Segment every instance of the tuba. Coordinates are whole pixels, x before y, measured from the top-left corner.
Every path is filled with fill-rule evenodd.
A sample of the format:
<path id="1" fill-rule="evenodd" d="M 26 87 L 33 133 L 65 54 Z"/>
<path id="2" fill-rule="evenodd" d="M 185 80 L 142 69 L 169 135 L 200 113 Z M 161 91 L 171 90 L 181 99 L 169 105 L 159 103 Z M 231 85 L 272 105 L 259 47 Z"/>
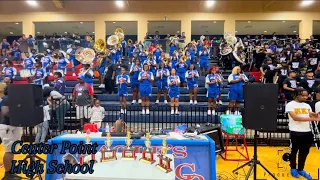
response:
<path id="1" fill-rule="evenodd" d="M 233 51 L 233 55 L 238 62 L 242 64 L 245 64 L 245 57 L 246 57 L 241 51 L 241 53 L 237 51 L 239 51 L 239 47 L 240 48 L 244 49 L 244 46 L 241 39 L 239 39 L 239 40 L 236 44 Z"/>

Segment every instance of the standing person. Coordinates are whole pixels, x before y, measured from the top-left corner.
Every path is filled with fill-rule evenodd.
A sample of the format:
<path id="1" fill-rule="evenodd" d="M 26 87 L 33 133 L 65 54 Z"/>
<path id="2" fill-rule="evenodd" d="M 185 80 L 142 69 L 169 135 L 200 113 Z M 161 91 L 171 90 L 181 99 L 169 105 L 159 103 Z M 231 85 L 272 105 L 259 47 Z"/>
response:
<path id="1" fill-rule="evenodd" d="M 219 99 L 220 89 L 221 79 L 219 74 L 216 72 L 216 68 L 214 66 L 211 70 L 210 75 L 209 73 L 206 77 L 206 85 L 208 86 L 207 90 L 208 104 L 208 115 L 216 115 L 216 108 L 218 97 Z M 211 108 L 211 104 L 213 104 L 213 105 Z"/>
<path id="2" fill-rule="evenodd" d="M 13 81 L 15 78 L 17 74 L 17 72 L 16 68 L 13 67 L 13 62 L 10 60 L 6 60 L 5 62 L 5 66 L 2 71 L 2 72 L 4 76 L 5 77 L 6 77 L 10 78 L 10 82 L 13 83 Z"/>
<path id="3" fill-rule="evenodd" d="M 216 71 L 216 73 L 220 76 L 221 82 L 219 85 L 220 91 L 219 92 L 219 96 L 218 100 L 220 105 L 222 105 L 223 104 L 221 100 L 221 92 L 223 88 L 223 83 L 224 79 L 222 74 L 219 68 L 220 67 L 215 67 Z"/>
<path id="4" fill-rule="evenodd" d="M 92 107 L 91 112 L 91 116 L 90 123 L 98 124 L 96 125 L 98 126 L 96 127 L 101 128 L 101 125 L 102 121 L 105 117 L 105 110 L 104 108 L 100 106 L 100 100 L 95 100 L 94 106 Z"/>
<path id="5" fill-rule="evenodd" d="M 123 60 L 126 55 L 126 53 L 127 43 L 125 39 L 123 39 L 121 43 L 122 49 L 122 58 Z"/>
<path id="6" fill-rule="evenodd" d="M 67 54 L 69 55 L 69 59 L 71 60 L 72 64 L 72 68 L 73 72 L 72 76 L 76 76 L 76 67 L 81 64 L 80 63 L 76 58 L 75 56 L 76 54 L 76 45 L 72 45 L 72 48 L 67 50 Z"/>
<path id="7" fill-rule="evenodd" d="M 160 100 L 160 97 L 163 92 L 164 96 L 164 103 L 167 104 L 167 91 L 168 89 L 167 78 L 170 74 L 169 70 L 166 68 L 164 63 L 162 63 L 161 62 L 160 67 L 157 71 L 156 76 L 158 78 L 157 85 L 158 90 L 156 104 L 158 104 Z"/>
<path id="8" fill-rule="evenodd" d="M 185 77 L 187 80 L 187 87 L 189 91 L 190 104 L 197 104 L 197 100 L 198 84 L 197 79 L 199 78 L 199 74 L 197 70 L 195 68 L 194 64 L 191 64 L 188 71 L 185 73 Z M 193 100 L 192 96 L 193 98 L 194 96 L 194 102 Z"/>
<path id="9" fill-rule="evenodd" d="M 93 90 L 93 79 L 94 73 L 90 67 L 90 64 L 83 64 L 83 68 L 81 72 L 79 73 L 85 77 L 85 82 L 89 84 L 92 88 Z"/>
<path id="10" fill-rule="evenodd" d="M 101 83 L 99 87 L 100 88 L 105 88 L 104 79 L 106 66 L 107 64 L 107 59 L 105 58 L 108 58 L 101 55 L 99 55 L 98 58 L 102 58 L 101 59 L 100 63 L 99 60 L 97 65 L 100 77 L 100 83 Z"/>
<path id="11" fill-rule="evenodd" d="M 290 101 L 294 99 L 294 94 L 293 94 L 295 90 L 297 87 L 296 72 L 294 71 L 289 71 L 288 76 L 283 82 L 283 92 L 285 96 L 285 99 Z"/>
<path id="12" fill-rule="evenodd" d="M 111 59 L 108 59 L 107 57 L 107 65 L 105 69 L 105 78 L 104 76 L 105 82 L 105 90 L 107 94 L 112 94 L 114 91 L 115 78 L 116 70 L 116 65 L 112 63 Z"/>
<path id="13" fill-rule="evenodd" d="M 53 61 L 51 56 L 49 56 L 47 51 L 44 51 L 44 57 L 41 58 L 42 66 L 46 71 L 46 74 L 50 75 L 48 74 L 52 75 L 51 70 L 52 65 Z"/>
<path id="14" fill-rule="evenodd" d="M 49 120 L 51 119 L 50 115 L 50 111 L 52 106 L 52 100 L 51 98 L 47 98 L 47 101 L 48 105 L 43 106 L 43 114 L 44 112 L 43 122 L 37 125 L 37 133 L 35 139 L 35 143 L 45 143 L 46 137 L 48 133 L 49 127 Z"/>
<path id="15" fill-rule="evenodd" d="M 200 65 L 199 63 L 200 71 L 200 76 L 205 75 L 205 71 L 206 72 L 209 65 L 209 60 L 208 62 L 209 56 L 209 52 L 206 47 L 205 45 L 199 53 L 200 53 Z"/>
<path id="16" fill-rule="evenodd" d="M 143 71 L 139 73 L 139 75 L 138 79 L 140 82 L 140 95 L 142 99 L 142 104 L 141 102 L 142 110 L 142 114 L 150 114 L 149 108 L 150 104 L 150 97 L 152 97 L 152 84 L 154 80 L 154 76 L 153 76 L 152 72 L 149 71 L 149 66 L 148 64 L 144 64 L 143 67 Z"/>
<path id="17" fill-rule="evenodd" d="M 65 88 L 66 88 L 64 77 L 63 79 L 62 74 L 61 72 L 55 72 L 54 75 L 54 90 L 58 92 L 63 96 L 65 92 Z"/>
<path id="18" fill-rule="evenodd" d="M 276 75 L 276 69 L 274 68 L 277 68 L 273 65 L 272 60 L 271 58 L 267 57 L 266 62 L 266 63 L 261 66 L 260 69 L 261 73 L 264 78 L 263 79 L 263 83 L 274 83 Z"/>
<path id="19" fill-rule="evenodd" d="M 14 159 L 14 155 L 12 152 L 12 146 L 15 141 L 20 141 L 23 133 L 23 128 L 21 127 L 10 126 L 9 108 L 8 89 L 9 88 L 5 88 L 4 91 L 4 95 L 6 95 L 2 98 L 1 105 L 1 114 L 3 118 L 1 118 L 0 125 L 0 137 L 2 138 L 2 142 L 4 146 L 4 150 L 3 163 L 5 172 L 4 173 L 4 179 L 12 180 L 17 179 L 22 179 L 15 175 L 10 173 L 11 168 L 12 164 L 12 160 Z"/>
<path id="20" fill-rule="evenodd" d="M 231 109 L 234 107 L 236 108 L 235 114 L 240 114 L 240 102 L 243 101 L 243 85 L 247 82 L 249 81 L 245 74 L 240 74 L 241 72 L 241 68 L 238 66 L 237 66 L 233 68 L 232 73 L 233 74 L 230 74 L 228 78 L 228 82 L 230 83 L 229 96 L 230 101 L 228 107 L 226 114 L 229 114 Z"/>
<path id="21" fill-rule="evenodd" d="M 72 98 L 73 107 L 76 107 L 76 115 L 78 120 L 80 120 L 80 124 L 82 130 L 85 122 L 89 122 L 90 116 L 91 107 L 93 106 L 93 90 L 91 86 L 89 84 L 85 83 L 85 78 L 83 75 L 79 75 L 78 78 L 78 85 L 77 83 L 73 91 Z"/>
<path id="22" fill-rule="evenodd" d="M 131 64 L 132 62 L 133 64 L 133 59 L 134 55 L 133 50 L 134 52 L 135 47 L 133 43 L 132 43 L 127 46 L 129 46 L 128 50 L 129 64 L 130 66 Z"/>
<path id="23" fill-rule="evenodd" d="M 139 75 L 142 70 L 142 65 L 141 67 L 140 60 L 138 58 L 134 58 L 134 62 L 133 62 L 129 73 L 131 77 L 131 87 L 133 94 L 133 99 L 132 104 L 135 104 L 137 99 L 139 99 L 138 102 L 140 103 L 142 102 L 140 97 L 139 96 L 139 89 L 140 83 L 138 79 Z"/>
<path id="24" fill-rule="evenodd" d="M 42 68 L 42 63 L 40 62 L 36 62 L 36 67 L 34 75 L 35 77 L 34 84 L 40 85 L 42 86 L 44 85 L 43 81 L 47 76 L 45 69 Z"/>
<path id="25" fill-rule="evenodd" d="M 153 54 L 155 57 L 156 63 L 159 63 L 160 61 L 160 57 L 163 51 L 159 44 L 156 44 L 156 48 L 153 49 Z"/>
<path id="26" fill-rule="evenodd" d="M 306 77 L 303 78 L 300 82 L 300 86 L 304 88 L 304 89 L 308 91 L 309 96 L 308 100 L 315 99 L 313 98 L 314 94 L 314 91 L 316 87 L 317 84 L 315 78 L 314 79 L 314 74 L 312 69 L 308 69 L 310 70 L 307 70 Z"/>
<path id="27" fill-rule="evenodd" d="M 186 62 L 186 56 L 182 56 L 180 59 L 180 60 L 176 65 L 176 71 L 179 77 L 180 82 L 183 86 L 184 87 L 188 86 L 186 84 L 186 80 L 185 75 L 188 68 L 188 66 Z"/>
<path id="28" fill-rule="evenodd" d="M 175 115 L 174 114 L 178 115 L 180 114 L 178 110 L 179 109 L 179 105 L 180 89 L 179 90 L 180 84 L 180 79 L 178 75 L 176 75 L 176 70 L 174 69 L 171 70 L 171 75 L 167 78 L 169 89 L 169 96 L 171 103 L 170 102 L 171 110 L 171 115 Z"/>
<path id="29" fill-rule="evenodd" d="M 30 70 L 34 68 L 34 64 L 36 63 L 35 59 L 32 57 L 29 56 L 31 55 L 27 52 L 25 52 L 25 54 L 26 58 L 23 60 L 23 64 L 24 68 L 29 69 L 30 69 Z"/>
<path id="30" fill-rule="evenodd" d="M 126 99 L 128 95 L 128 86 L 130 83 L 130 78 L 127 74 L 126 76 L 127 67 L 123 66 L 122 65 L 121 71 L 121 75 L 118 75 L 116 78 L 116 83 L 118 86 L 118 95 L 120 99 L 120 108 L 121 106 L 120 114 L 126 114 Z"/>
<path id="31" fill-rule="evenodd" d="M 69 63 L 70 63 L 68 59 L 66 58 L 65 57 L 63 53 L 59 52 L 59 58 L 57 66 L 57 70 L 59 70 L 63 72 L 65 76 L 67 72 L 67 68 L 66 68 Z"/>
<path id="32" fill-rule="evenodd" d="M 311 107 L 305 102 L 308 98 L 308 91 L 302 88 L 297 88 L 294 93 L 294 100 L 288 103 L 285 108 L 286 113 L 288 113 L 289 121 L 289 125 L 291 145 L 290 164 L 291 169 L 290 172 L 293 177 L 298 178 L 301 176 L 307 179 L 312 179 L 312 177 L 304 170 L 305 162 L 309 153 L 310 148 L 314 142 L 314 138 L 312 132 L 310 124 L 311 121 L 320 121 L 320 117 L 317 113 L 313 113 Z M 298 157 L 298 167 L 296 161 L 298 152 L 299 152 Z"/>

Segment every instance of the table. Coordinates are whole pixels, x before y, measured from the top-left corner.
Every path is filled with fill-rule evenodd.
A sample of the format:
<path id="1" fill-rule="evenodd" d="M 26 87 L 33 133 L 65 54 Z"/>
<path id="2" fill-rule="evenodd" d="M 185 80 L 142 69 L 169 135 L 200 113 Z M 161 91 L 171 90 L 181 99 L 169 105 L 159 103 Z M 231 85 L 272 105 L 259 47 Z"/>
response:
<path id="1" fill-rule="evenodd" d="M 196 139 L 174 139 L 168 136 L 151 136 L 151 142 L 152 150 L 158 154 L 161 149 L 163 137 L 167 139 L 168 152 L 167 156 L 173 159 L 172 163 L 173 171 L 165 173 L 156 167 L 156 165 L 159 161 L 158 157 L 155 155 L 156 162 L 151 165 L 139 161 L 144 143 L 145 138 L 138 139 L 134 139 L 131 146 L 136 148 L 137 158 L 135 161 L 121 160 L 121 150 L 125 143 L 125 138 L 119 137 L 112 137 L 112 148 L 117 148 L 117 156 L 118 160 L 107 162 L 98 162 L 93 167 L 94 171 L 92 174 L 86 173 L 88 174 L 50 174 L 46 173 L 45 180 L 57 180 L 65 178 L 70 179 L 79 179 L 124 180 L 172 180 L 187 179 L 208 180 L 216 180 L 216 158 L 214 141 L 207 136 L 201 135 Z M 47 141 L 50 144 L 58 144 L 58 149 L 52 154 L 47 154 L 47 167 L 48 169 L 49 162 L 56 159 L 59 163 L 63 163 L 64 154 L 60 154 L 61 147 L 63 141 L 69 141 L 72 143 L 77 144 L 81 141 L 85 142 L 85 134 L 63 134 Z M 97 133 L 96 134 L 90 133 L 90 139 L 91 143 L 97 142 L 98 146 L 95 156 L 98 161 L 101 155 L 99 151 L 105 144 L 106 138 Z M 79 163 L 79 158 L 77 154 L 71 154 Z"/>

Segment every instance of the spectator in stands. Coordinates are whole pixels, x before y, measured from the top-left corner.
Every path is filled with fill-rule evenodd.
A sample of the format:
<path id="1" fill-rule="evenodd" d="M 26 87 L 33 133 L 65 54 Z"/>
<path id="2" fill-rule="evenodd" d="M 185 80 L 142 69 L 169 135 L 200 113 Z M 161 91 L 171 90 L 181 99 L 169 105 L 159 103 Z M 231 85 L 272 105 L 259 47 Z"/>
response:
<path id="1" fill-rule="evenodd" d="M 154 42 L 154 44 L 157 44 L 155 45 L 159 44 L 160 36 L 158 31 L 156 31 L 155 34 L 154 38 L 153 36 Z"/>
<path id="2" fill-rule="evenodd" d="M 297 87 L 296 72 L 294 71 L 289 71 L 288 76 L 283 82 L 283 92 L 285 96 L 286 100 L 293 100 L 293 94 L 295 90 Z"/>
<path id="3" fill-rule="evenodd" d="M 107 64 L 105 70 L 105 78 L 104 76 L 105 82 L 104 80 L 105 84 L 105 89 L 107 94 L 112 94 L 114 91 L 115 78 L 116 70 L 116 65 L 112 63 L 111 59 L 107 58 Z"/>
<path id="4" fill-rule="evenodd" d="M 72 99 L 73 107 L 77 108 L 76 109 L 76 115 L 78 120 L 80 120 L 80 125 L 82 130 L 83 129 L 84 123 L 89 121 L 91 113 L 91 108 L 93 105 L 94 101 L 93 97 L 94 93 L 93 94 L 93 89 L 89 84 L 85 82 L 85 78 L 83 75 L 79 75 L 78 78 L 78 85 L 77 83 L 74 89 Z"/>
<path id="5" fill-rule="evenodd" d="M 164 94 L 164 103 L 167 104 L 167 99 L 168 83 L 167 79 L 170 74 L 169 70 L 166 68 L 164 63 L 162 63 L 161 62 L 160 67 L 157 71 L 156 76 L 158 78 L 157 85 L 158 90 L 156 104 L 158 104 L 159 103 L 161 94 Z"/>
<path id="6" fill-rule="evenodd" d="M 200 76 L 205 75 L 205 71 L 206 73 L 208 66 L 209 68 L 209 63 L 208 59 L 209 57 L 209 53 L 208 48 L 204 46 L 200 52 L 199 51 L 200 57 L 200 65 L 199 63 L 200 71 Z"/>
<path id="7" fill-rule="evenodd" d="M 2 43 L 1 44 L 1 56 L 5 56 L 7 53 L 8 48 L 9 50 L 9 45 L 10 45 L 7 41 L 7 39 L 3 39 Z"/>
<path id="8" fill-rule="evenodd" d="M 64 78 L 63 80 L 62 73 L 60 72 L 55 72 L 54 75 L 54 90 L 58 92 L 62 95 L 64 95 L 65 91 L 65 86 L 66 88 L 65 82 Z"/>
<path id="9" fill-rule="evenodd" d="M 310 69 L 314 72 L 317 68 L 319 61 L 318 55 L 316 49 L 313 49 L 311 53 L 310 55 L 309 53 L 308 62 L 308 69 Z"/>
<path id="10" fill-rule="evenodd" d="M 5 152 L 3 157 L 4 173 L 4 178 L 2 179 L 22 179 L 17 176 L 11 173 L 10 172 L 12 164 L 12 160 L 14 159 L 14 155 L 12 152 L 12 146 L 15 141 L 20 141 L 23 133 L 23 131 L 22 127 L 18 127 L 12 126 L 10 125 L 9 110 L 8 88 L 5 88 L 4 93 L 5 96 L 2 98 L 1 105 L 1 114 L 3 118 L 0 122 L 0 137 L 2 138 L 2 142 L 4 146 L 4 150 Z"/>
<path id="11" fill-rule="evenodd" d="M 13 57 L 14 55 L 14 60 L 18 62 L 19 64 L 21 60 L 21 53 L 18 45 L 14 45 L 16 46 L 13 46 L 12 51 Z"/>
<path id="12" fill-rule="evenodd" d="M 139 73 L 139 75 L 138 79 L 140 82 L 140 95 L 142 99 L 142 103 L 141 104 L 142 108 L 142 112 L 143 116 L 145 114 L 149 115 L 150 114 L 149 110 L 150 102 L 150 97 L 152 97 L 152 84 L 154 80 L 154 76 L 152 72 L 150 72 L 148 64 L 144 64 L 143 67 L 143 71 Z"/>
<path id="13" fill-rule="evenodd" d="M 282 62 L 281 65 L 281 67 L 276 70 L 278 70 L 277 74 L 278 76 L 278 80 L 275 82 L 279 84 L 279 90 L 281 90 L 282 92 L 283 87 L 283 83 L 286 78 L 287 78 L 289 70 L 288 64 L 284 62 Z"/>
<path id="14" fill-rule="evenodd" d="M 233 74 L 230 74 L 228 78 L 228 82 L 230 83 L 229 96 L 230 101 L 228 107 L 226 114 L 229 114 L 233 107 L 236 107 L 235 114 L 240 114 L 240 102 L 244 101 L 243 100 L 243 85 L 247 82 L 249 81 L 245 74 L 241 74 L 241 68 L 238 66 L 237 66 L 233 68 L 232 73 Z"/>
<path id="15" fill-rule="evenodd" d="M 72 76 L 76 76 L 76 68 L 80 63 L 76 58 L 75 56 L 76 52 L 76 45 L 72 45 L 71 49 L 69 49 L 68 48 L 67 53 L 69 56 L 69 60 L 71 60 L 73 68 L 72 67 L 73 72 Z"/>
<path id="16" fill-rule="evenodd" d="M 91 44 L 92 38 L 87 31 L 85 38 L 85 46 L 86 48 L 90 48 Z"/>
<path id="17" fill-rule="evenodd" d="M 308 98 L 308 92 L 302 88 L 297 88 L 294 94 L 294 100 L 288 103 L 285 108 L 286 113 L 288 113 L 289 121 L 289 127 L 291 139 L 291 144 L 290 165 L 291 169 L 290 172 L 293 177 L 298 178 L 301 176 L 307 179 L 312 179 L 312 177 L 304 170 L 305 162 L 309 153 L 310 148 L 314 141 L 314 136 L 311 129 L 310 125 L 310 121 L 320 121 L 319 114 L 312 112 L 312 108 L 305 102 Z M 297 164 L 297 154 L 299 151 L 298 160 L 298 167 Z"/>
<path id="18" fill-rule="evenodd" d="M 43 82 L 47 75 L 45 69 L 42 68 L 42 63 L 38 61 L 35 66 L 36 66 L 35 72 L 34 74 L 35 78 L 34 83 L 40 85 L 44 85 L 44 83 Z"/>
<path id="19" fill-rule="evenodd" d="M 189 91 L 189 94 L 190 104 L 197 104 L 197 97 L 198 87 L 198 83 L 197 81 L 199 77 L 199 73 L 198 72 L 195 68 L 194 64 L 191 64 L 188 71 L 185 73 L 185 77 L 187 80 L 187 87 Z M 194 99 L 192 98 L 193 96 L 194 98 Z"/>
<path id="20" fill-rule="evenodd" d="M 314 92 L 315 89 L 318 83 L 316 83 L 316 80 L 314 78 L 314 74 L 312 69 L 308 69 L 310 70 L 307 70 L 306 77 L 305 77 L 301 80 L 299 85 L 304 88 L 304 89 L 308 91 L 309 96 L 309 100 L 314 99 L 315 99 Z"/>
<path id="21" fill-rule="evenodd" d="M 274 83 L 276 78 L 275 79 L 276 75 L 276 66 L 272 63 L 272 59 L 268 57 L 267 57 L 265 61 L 267 62 L 265 63 L 264 63 L 260 69 L 261 73 L 261 74 L 263 77 L 263 82 L 266 83 Z"/>
<path id="22" fill-rule="evenodd" d="M 13 83 L 13 81 L 15 78 L 17 74 L 17 72 L 16 68 L 13 67 L 13 62 L 10 60 L 6 60 L 5 62 L 5 66 L 2 71 L 2 72 L 4 76 L 5 77 L 10 78 L 10 82 Z"/>
<path id="23" fill-rule="evenodd" d="M 94 73 L 90 66 L 90 64 L 83 64 L 83 67 L 80 73 L 79 74 L 79 75 L 83 75 L 85 78 L 85 82 L 89 84 L 92 88 L 93 90 L 93 81 Z"/>
<path id="24" fill-rule="evenodd" d="M 220 85 L 222 81 L 219 74 L 216 72 L 216 68 L 214 66 L 212 69 L 211 67 L 211 72 L 206 77 L 206 81 L 205 81 L 207 88 L 208 106 L 208 115 L 216 115 L 216 109 L 217 101 L 219 97 L 220 91 Z"/>
<path id="25" fill-rule="evenodd" d="M 34 39 L 32 35 L 29 35 L 28 40 L 27 38 L 27 43 L 30 50 L 34 48 L 35 39 Z"/>
<path id="26" fill-rule="evenodd" d="M 133 58 L 134 64 L 131 65 L 130 71 L 129 73 L 131 77 L 131 87 L 133 94 L 133 99 L 132 104 L 135 104 L 137 99 L 139 99 L 139 103 L 141 103 L 141 100 L 139 96 L 139 89 L 140 83 L 138 79 L 139 75 L 142 70 L 142 65 L 141 67 L 140 60 L 137 58 Z"/>
<path id="27" fill-rule="evenodd" d="M 98 124 L 96 125 L 98 126 L 96 127 L 101 128 L 101 124 L 103 120 L 105 117 L 105 110 L 104 108 L 100 106 L 100 100 L 96 99 L 95 102 L 95 103 L 91 110 L 91 118 L 90 123 Z"/>
<path id="28" fill-rule="evenodd" d="M 174 114 L 178 115 L 180 114 L 178 108 L 179 110 L 179 105 L 180 89 L 179 90 L 180 84 L 180 79 L 178 75 L 176 75 L 176 70 L 174 69 L 171 70 L 171 74 L 168 78 L 169 93 L 169 97 L 171 102 L 170 104 L 171 108 L 171 115 L 175 115 Z"/>
<path id="29" fill-rule="evenodd" d="M 293 55 L 292 60 L 289 64 L 289 69 L 293 71 L 297 71 L 295 72 L 299 71 L 299 69 L 301 65 L 300 61 L 301 62 L 300 58 L 299 60 L 298 57 L 299 56 L 294 56 Z"/>
<path id="30" fill-rule="evenodd" d="M 67 72 L 67 67 L 70 62 L 69 61 L 65 56 L 63 53 L 59 52 L 59 58 L 57 66 L 57 70 L 61 71 L 65 76 Z"/>
<path id="31" fill-rule="evenodd" d="M 47 98 L 47 101 L 48 105 L 43 106 L 43 112 L 44 117 L 43 122 L 37 125 L 37 133 L 35 139 L 35 143 L 45 143 L 46 138 L 49 128 L 49 120 L 51 119 L 50 114 L 50 110 L 52 106 L 52 98 Z"/>
<path id="32" fill-rule="evenodd" d="M 126 105 L 127 107 L 126 101 L 128 94 L 128 86 L 130 83 L 130 78 L 127 74 L 126 76 L 127 67 L 123 66 L 121 68 L 121 75 L 118 75 L 116 78 L 116 84 L 118 87 L 118 95 L 120 99 L 120 108 L 121 106 L 120 114 L 126 114 Z"/>

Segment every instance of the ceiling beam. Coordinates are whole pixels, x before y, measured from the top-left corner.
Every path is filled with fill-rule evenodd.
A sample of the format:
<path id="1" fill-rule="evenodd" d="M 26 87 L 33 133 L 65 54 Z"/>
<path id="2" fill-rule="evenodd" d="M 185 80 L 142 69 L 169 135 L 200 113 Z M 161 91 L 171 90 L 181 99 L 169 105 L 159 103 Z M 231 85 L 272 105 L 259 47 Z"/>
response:
<path id="1" fill-rule="evenodd" d="M 270 1 L 269 3 L 262 8 L 265 9 L 271 5 L 276 1 L 274 0 Z"/>
<path id="2" fill-rule="evenodd" d="M 55 7 L 59 9 L 63 9 L 64 8 L 62 0 L 52 0 L 53 4 L 54 2 Z"/>

